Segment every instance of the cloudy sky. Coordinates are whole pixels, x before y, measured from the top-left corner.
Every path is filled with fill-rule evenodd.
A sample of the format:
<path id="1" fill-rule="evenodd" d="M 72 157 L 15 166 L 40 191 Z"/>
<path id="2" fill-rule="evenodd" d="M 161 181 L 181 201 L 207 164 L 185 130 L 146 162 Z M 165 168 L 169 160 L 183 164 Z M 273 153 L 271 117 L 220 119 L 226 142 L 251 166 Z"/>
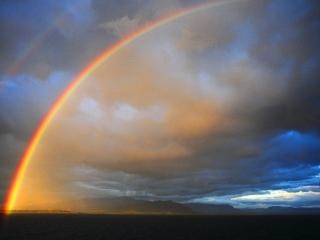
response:
<path id="1" fill-rule="evenodd" d="M 123 196 L 147 200 L 170 200 L 180 202 L 227 203 L 237 207 L 295 206 L 300 207 L 320 206 L 320 3 L 316 0 L 245 0 L 232 2 L 226 1 L 221 5 L 196 12 L 171 22 L 144 35 L 124 48 L 93 72 L 63 107 L 50 126 L 35 152 L 22 185 L 16 207 L 21 209 L 70 208 L 76 200 L 104 197 L 118 197 Z M 41 118 L 64 87 L 101 51 L 145 23 L 169 12 L 204 1 L 188 0 L 75 0 L 67 1 L 45 0 L 3 0 L 0 7 L 0 200 L 4 199 L 7 187 L 24 148 Z"/>

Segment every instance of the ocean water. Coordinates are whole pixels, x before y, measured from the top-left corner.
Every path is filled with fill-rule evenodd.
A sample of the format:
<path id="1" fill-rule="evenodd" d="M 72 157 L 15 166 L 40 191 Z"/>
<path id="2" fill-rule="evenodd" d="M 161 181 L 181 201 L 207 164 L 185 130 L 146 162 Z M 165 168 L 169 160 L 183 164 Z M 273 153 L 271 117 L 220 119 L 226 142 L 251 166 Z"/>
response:
<path id="1" fill-rule="evenodd" d="M 39 214 L 23 214 L 19 215 L 14 215 L 2 220 L 0 232 L 0 240 L 19 240 L 23 239 L 30 240 L 42 240 L 77 239 L 81 240 L 88 239 L 92 240 L 99 239 L 117 240 L 126 239 L 154 240 L 159 239 L 190 239 L 194 240 L 203 239 L 219 240 L 230 239 L 236 240 L 247 239 L 280 239 L 278 240 L 293 239 L 305 240 L 312 239 L 320 239 L 320 216 L 146 216 L 102 215 L 97 215 Z"/>

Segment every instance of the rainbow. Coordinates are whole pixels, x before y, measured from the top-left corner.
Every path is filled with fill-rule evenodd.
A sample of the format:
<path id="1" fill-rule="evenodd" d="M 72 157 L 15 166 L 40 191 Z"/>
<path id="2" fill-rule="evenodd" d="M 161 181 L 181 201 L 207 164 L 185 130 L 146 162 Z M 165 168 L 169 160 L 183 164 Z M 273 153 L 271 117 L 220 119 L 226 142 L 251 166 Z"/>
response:
<path id="1" fill-rule="evenodd" d="M 44 134 L 48 128 L 51 122 L 69 98 L 77 89 L 80 85 L 94 70 L 120 50 L 141 36 L 155 29 L 179 18 L 188 15 L 197 11 L 209 8 L 214 6 L 218 6 L 226 3 L 235 2 L 241 0 L 226 0 L 222 1 L 212 1 L 191 6 L 177 10 L 146 24 L 137 30 L 129 34 L 110 47 L 105 49 L 88 64 L 71 82 L 63 91 L 53 104 L 40 122 L 40 123 L 34 132 L 16 168 L 13 178 L 9 187 L 7 193 L 4 203 L 4 210 L 7 215 L 11 213 L 14 208 L 24 176 L 27 170 L 28 166 L 35 151 Z"/>

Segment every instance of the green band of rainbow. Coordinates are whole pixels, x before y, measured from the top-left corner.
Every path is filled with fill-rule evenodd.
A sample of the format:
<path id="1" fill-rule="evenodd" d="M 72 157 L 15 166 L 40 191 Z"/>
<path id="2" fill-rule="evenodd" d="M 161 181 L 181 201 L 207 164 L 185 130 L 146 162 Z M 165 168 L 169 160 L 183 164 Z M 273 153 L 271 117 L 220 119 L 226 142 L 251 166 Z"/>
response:
<path id="1" fill-rule="evenodd" d="M 81 83 L 83 81 L 96 69 L 103 63 L 120 50 L 144 34 L 152 30 L 176 19 L 200 10 L 209 8 L 215 6 L 221 5 L 225 3 L 235 2 L 241 0 L 226 0 L 224 1 L 212 1 L 177 10 L 148 23 L 136 31 L 129 34 L 109 48 L 105 49 L 88 64 L 73 80 L 64 90 L 60 96 L 55 101 L 41 121 L 37 128 L 34 132 L 25 150 L 15 171 L 15 173 L 8 190 L 4 204 L 4 210 L 6 214 L 10 214 L 14 208 L 22 182 L 28 166 L 35 151 L 45 132 L 56 115 L 70 97 L 77 89 Z"/>

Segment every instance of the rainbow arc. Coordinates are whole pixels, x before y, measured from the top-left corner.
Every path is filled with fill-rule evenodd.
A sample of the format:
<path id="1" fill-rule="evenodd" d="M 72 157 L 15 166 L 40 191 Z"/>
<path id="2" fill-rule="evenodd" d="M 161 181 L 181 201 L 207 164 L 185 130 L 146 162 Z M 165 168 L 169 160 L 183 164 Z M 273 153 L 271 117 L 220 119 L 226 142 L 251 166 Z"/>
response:
<path id="1" fill-rule="evenodd" d="M 146 24 L 137 30 L 127 35 L 112 46 L 105 49 L 88 64 L 71 82 L 63 91 L 47 112 L 34 132 L 20 160 L 8 190 L 4 204 L 4 209 L 6 214 L 10 214 L 14 209 L 24 177 L 33 155 L 36 150 L 38 145 L 49 126 L 52 121 L 71 96 L 78 88 L 83 81 L 96 69 L 120 50 L 141 36 L 157 28 L 182 17 L 198 11 L 228 3 L 240 1 L 242 0 L 226 0 L 224 1 L 212 1 L 195 5 L 177 10 Z"/>

